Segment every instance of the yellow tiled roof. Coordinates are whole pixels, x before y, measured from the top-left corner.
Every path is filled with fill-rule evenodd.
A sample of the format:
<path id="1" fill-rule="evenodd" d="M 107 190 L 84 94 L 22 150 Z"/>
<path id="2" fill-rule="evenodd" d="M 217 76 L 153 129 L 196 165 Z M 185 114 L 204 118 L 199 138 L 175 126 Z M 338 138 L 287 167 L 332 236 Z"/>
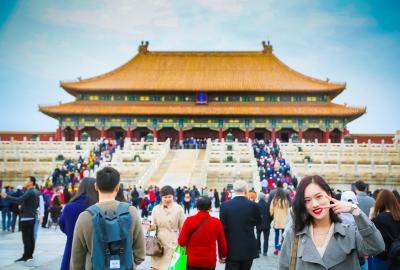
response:
<path id="1" fill-rule="evenodd" d="M 254 52 L 157 52 L 139 48 L 139 53 L 125 64 L 114 70 L 99 76 L 72 82 L 61 82 L 61 86 L 72 94 L 76 94 L 83 91 L 87 92 L 110 91 L 210 91 L 244 91 L 267 92 L 324 92 L 333 97 L 343 91 L 346 85 L 341 83 L 333 83 L 303 75 L 290 68 L 278 59 L 272 52 L 272 46 L 264 44 L 264 51 Z"/>
<path id="2" fill-rule="evenodd" d="M 231 115 L 244 116 L 339 116 L 348 117 L 354 119 L 360 116 L 366 112 L 366 108 L 358 108 L 341 105 L 329 102 L 280 102 L 238 103 L 232 102 L 228 103 L 220 102 L 213 102 L 206 105 L 199 105 L 189 102 L 146 102 L 102 101 L 75 101 L 73 102 L 52 106 L 43 106 L 38 109 L 44 113 L 54 117 L 58 115 L 145 115 L 198 116 L 210 115 L 215 116 L 222 115 L 227 116 Z"/>

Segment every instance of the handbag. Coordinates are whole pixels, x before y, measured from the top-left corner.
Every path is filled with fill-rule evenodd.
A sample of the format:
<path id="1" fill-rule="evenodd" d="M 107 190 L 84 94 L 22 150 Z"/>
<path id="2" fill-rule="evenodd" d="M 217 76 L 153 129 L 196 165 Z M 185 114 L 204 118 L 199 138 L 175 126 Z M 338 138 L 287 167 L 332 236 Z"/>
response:
<path id="1" fill-rule="evenodd" d="M 291 257 L 290 266 L 290 270 L 295 270 L 296 268 L 296 264 L 297 254 L 298 248 L 299 236 L 295 236 L 292 252 Z"/>
<path id="2" fill-rule="evenodd" d="M 161 257 L 164 253 L 164 249 L 160 241 L 157 236 L 158 235 L 158 231 L 156 228 L 156 234 L 153 236 L 151 236 L 149 231 L 147 231 L 145 238 L 146 255 L 149 256 Z"/>
<path id="3" fill-rule="evenodd" d="M 187 260 L 186 247 L 182 247 L 178 245 L 177 245 L 175 250 L 172 256 L 171 262 L 169 268 L 168 266 L 168 270 L 186 270 L 187 266 Z"/>
<path id="4" fill-rule="evenodd" d="M 182 247 L 178 245 L 177 245 L 174 253 L 173 254 L 170 265 L 167 270 L 186 270 L 187 266 L 187 260 L 186 247 L 190 240 L 193 234 L 194 234 L 199 230 L 201 226 L 205 224 L 209 218 L 209 216 L 207 216 L 207 217 L 203 219 L 195 229 L 190 233 L 186 246 Z"/>

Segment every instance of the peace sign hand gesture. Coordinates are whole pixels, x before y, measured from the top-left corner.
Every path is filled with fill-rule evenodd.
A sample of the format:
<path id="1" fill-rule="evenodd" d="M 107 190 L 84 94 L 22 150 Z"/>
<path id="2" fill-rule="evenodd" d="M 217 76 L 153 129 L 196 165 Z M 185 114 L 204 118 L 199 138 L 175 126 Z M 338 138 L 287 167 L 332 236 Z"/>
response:
<path id="1" fill-rule="evenodd" d="M 334 212 L 335 214 L 346 213 L 350 213 L 350 212 L 354 215 L 358 216 L 359 214 L 359 208 L 353 208 L 353 204 L 350 202 L 344 201 L 340 201 L 327 195 L 324 196 L 331 202 L 331 204 L 324 207 L 325 208 L 331 208 Z"/>

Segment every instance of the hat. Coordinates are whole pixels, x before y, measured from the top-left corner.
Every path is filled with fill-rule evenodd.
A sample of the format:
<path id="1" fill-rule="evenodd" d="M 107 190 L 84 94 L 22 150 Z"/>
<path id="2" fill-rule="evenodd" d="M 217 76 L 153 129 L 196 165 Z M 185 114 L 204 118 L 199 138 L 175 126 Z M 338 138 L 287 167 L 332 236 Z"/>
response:
<path id="1" fill-rule="evenodd" d="M 347 201 L 351 200 L 352 202 L 353 203 L 358 204 L 358 201 L 356 196 L 354 192 L 352 191 L 346 191 L 341 194 L 341 201 Z"/>

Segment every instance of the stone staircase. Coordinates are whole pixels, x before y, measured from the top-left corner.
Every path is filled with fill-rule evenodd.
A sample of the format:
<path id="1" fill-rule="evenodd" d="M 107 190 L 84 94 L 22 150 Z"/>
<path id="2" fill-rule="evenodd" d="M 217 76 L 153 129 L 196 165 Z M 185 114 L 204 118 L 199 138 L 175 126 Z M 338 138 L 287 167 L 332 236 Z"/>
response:
<path id="1" fill-rule="evenodd" d="M 205 164 L 205 158 L 206 150 L 197 150 L 199 151 L 195 165 L 189 184 L 191 186 L 195 185 L 197 187 L 205 187 L 207 182 L 207 177 L 206 170 L 205 166 L 208 164 Z"/>
<path id="2" fill-rule="evenodd" d="M 203 167 L 205 152 L 205 150 L 186 150 L 171 150 L 163 161 L 158 170 L 154 174 L 149 182 L 149 185 L 156 185 L 161 187 L 165 185 L 170 185 L 174 187 L 201 184 L 201 171 Z"/>

